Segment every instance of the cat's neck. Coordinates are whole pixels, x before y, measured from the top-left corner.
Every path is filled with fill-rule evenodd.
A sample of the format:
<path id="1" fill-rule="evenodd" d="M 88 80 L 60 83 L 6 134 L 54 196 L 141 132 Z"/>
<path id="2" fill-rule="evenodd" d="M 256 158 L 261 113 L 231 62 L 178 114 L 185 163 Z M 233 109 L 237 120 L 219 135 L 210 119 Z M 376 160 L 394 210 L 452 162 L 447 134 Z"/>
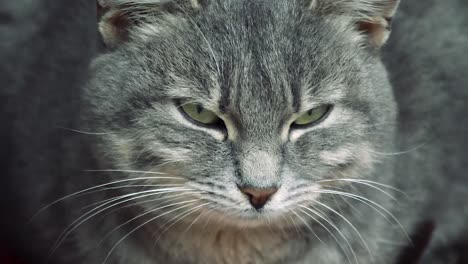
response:
<path id="1" fill-rule="evenodd" d="M 295 256 L 294 252 L 300 253 L 305 244 L 304 239 L 300 233 L 295 230 L 282 230 L 277 228 L 264 226 L 243 228 L 226 225 L 219 223 L 207 223 L 193 224 L 189 229 L 187 224 L 176 224 L 162 234 L 156 243 L 159 250 L 168 256 L 172 256 L 176 262 L 187 263 L 196 259 L 203 263 L 239 263 L 239 258 L 242 257 L 244 263 L 257 263 L 261 260 L 270 263 L 275 263 L 284 261 L 284 256 Z"/>

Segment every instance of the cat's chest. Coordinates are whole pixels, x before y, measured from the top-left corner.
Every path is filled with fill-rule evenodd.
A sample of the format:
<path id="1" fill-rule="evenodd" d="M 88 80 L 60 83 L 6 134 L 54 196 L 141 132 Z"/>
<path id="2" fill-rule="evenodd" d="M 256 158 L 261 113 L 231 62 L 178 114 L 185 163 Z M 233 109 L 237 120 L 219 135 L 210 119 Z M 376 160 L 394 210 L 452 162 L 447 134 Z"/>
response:
<path id="1" fill-rule="evenodd" d="M 213 230 L 208 229 L 203 231 L 197 230 L 186 233 L 182 236 L 177 237 L 170 235 L 160 245 L 161 249 L 176 263 L 224 263 L 228 264 L 259 263 L 284 263 L 300 257 L 306 248 L 306 242 L 298 238 L 297 234 L 283 233 L 274 233 L 282 231 L 264 230 L 231 230 L 222 228 Z"/>

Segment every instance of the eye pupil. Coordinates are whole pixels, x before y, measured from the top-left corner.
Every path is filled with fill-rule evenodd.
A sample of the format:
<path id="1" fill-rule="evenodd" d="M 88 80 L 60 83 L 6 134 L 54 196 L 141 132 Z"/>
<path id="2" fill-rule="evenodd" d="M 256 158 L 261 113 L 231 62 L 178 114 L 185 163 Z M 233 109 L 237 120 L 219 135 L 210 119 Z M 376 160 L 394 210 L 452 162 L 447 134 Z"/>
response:
<path id="1" fill-rule="evenodd" d="M 205 109 L 199 104 L 197 104 L 196 107 L 197 113 L 199 114 Z"/>
<path id="2" fill-rule="evenodd" d="M 312 109 L 308 111 L 307 114 L 307 115 L 311 116 L 313 112 L 313 109 Z"/>

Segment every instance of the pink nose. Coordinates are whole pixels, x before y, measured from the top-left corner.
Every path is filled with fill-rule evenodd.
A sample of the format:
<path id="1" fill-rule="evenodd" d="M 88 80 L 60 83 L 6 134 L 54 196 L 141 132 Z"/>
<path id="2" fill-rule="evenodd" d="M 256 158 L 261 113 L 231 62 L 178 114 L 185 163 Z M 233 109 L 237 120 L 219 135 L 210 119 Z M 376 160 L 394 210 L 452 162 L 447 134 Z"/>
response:
<path id="1" fill-rule="evenodd" d="M 255 209 L 259 210 L 264 207 L 264 206 L 273 194 L 277 192 L 278 188 L 270 188 L 266 189 L 254 188 L 250 187 L 242 188 L 241 187 L 239 188 L 241 192 L 247 195 L 251 204 Z"/>

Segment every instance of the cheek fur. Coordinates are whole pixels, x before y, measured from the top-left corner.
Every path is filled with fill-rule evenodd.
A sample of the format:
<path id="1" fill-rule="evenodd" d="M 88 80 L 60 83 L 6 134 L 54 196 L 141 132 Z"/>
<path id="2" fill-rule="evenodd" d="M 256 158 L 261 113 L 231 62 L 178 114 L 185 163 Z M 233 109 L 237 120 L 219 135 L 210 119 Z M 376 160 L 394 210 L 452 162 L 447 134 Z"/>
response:
<path id="1" fill-rule="evenodd" d="M 372 149 L 368 143 L 362 143 L 360 144 L 349 144 L 330 151 L 322 151 L 319 155 L 321 162 L 322 162 L 328 165 L 336 167 L 346 165 L 352 163 L 359 165 L 359 167 L 371 169 L 374 162 L 373 153 Z"/>
<path id="2" fill-rule="evenodd" d="M 132 141 L 132 140 L 127 139 L 112 135 L 111 137 L 110 135 L 110 141 L 114 147 L 114 151 L 113 152 L 118 155 L 117 159 L 122 160 L 126 163 L 128 163 L 132 158 L 134 154 L 134 145 Z"/>
<path id="3" fill-rule="evenodd" d="M 153 153 L 154 153 L 163 160 L 167 162 L 185 162 L 189 160 L 190 160 L 190 151 L 184 148 L 170 147 L 168 147 L 163 144 L 161 144 L 157 142 L 153 142 L 152 146 L 151 144 L 151 149 Z"/>

